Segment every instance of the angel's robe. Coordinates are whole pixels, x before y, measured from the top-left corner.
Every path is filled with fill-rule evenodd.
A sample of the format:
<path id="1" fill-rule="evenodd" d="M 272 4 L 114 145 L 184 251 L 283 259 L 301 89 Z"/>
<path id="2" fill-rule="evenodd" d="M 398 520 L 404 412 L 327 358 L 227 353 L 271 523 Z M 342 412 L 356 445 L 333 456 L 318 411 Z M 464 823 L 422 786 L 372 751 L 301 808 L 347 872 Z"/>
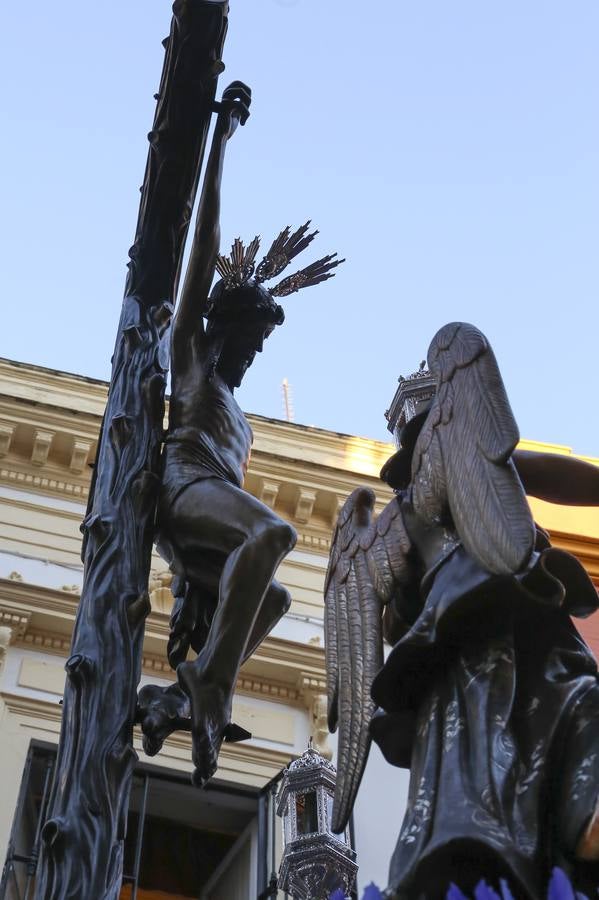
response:
<path id="1" fill-rule="evenodd" d="M 544 898 L 551 867 L 559 864 L 570 873 L 579 889 L 593 895 L 599 880 L 599 867 L 574 863 L 574 849 L 597 805 L 599 793 L 599 684 L 595 660 L 571 621 L 570 615 L 589 616 L 599 605 L 597 591 L 576 558 L 550 547 L 539 535 L 540 544 L 526 572 L 518 577 L 490 577 L 459 546 L 437 571 L 416 620 L 394 647 L 373 685 L 373 698 L 382 710 L 372 722 L 372 733 L 388 761 L 411 770 L 408 808 L 390 867 L 390 886 L 401 900 L 444 898 L 449 881 L 470 892 L 483 875 L 491 882 L 506 878 L 516 900 Z"/>

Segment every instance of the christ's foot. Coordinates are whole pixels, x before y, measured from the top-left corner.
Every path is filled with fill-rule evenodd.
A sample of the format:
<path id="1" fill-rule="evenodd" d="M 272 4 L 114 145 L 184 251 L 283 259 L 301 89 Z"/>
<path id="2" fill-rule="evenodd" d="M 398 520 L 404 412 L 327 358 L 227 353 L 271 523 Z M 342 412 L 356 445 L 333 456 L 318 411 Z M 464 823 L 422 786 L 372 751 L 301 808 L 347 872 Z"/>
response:
<path id="1" fill-rule="evenodd" d="M 177 684 L 165 688 L 154 685 L 146 685 L 139 690 L 138 701 L 137 718 L 142 727 L 144 752 L 149 756 L 154 756 L 159 752 L 165 739 L 173 732 L 180 729 L 189 730 L 190 704 L 188 698 Z"/>
<path id="2" fill-rule="evenodd" d="M 226 727 L 230 724 L 232 699 L 231 693 L 213 683 L 203 680 L 201 671 L 194 663 L 184 662 L 177 667 L 178 680 L 183 690 L 189 698 L 191 706 L 193 754 L 195 769 L 192 778 L 194 785 L 203 787 L 216 771 L 220 748 L 224 738 Z"/>

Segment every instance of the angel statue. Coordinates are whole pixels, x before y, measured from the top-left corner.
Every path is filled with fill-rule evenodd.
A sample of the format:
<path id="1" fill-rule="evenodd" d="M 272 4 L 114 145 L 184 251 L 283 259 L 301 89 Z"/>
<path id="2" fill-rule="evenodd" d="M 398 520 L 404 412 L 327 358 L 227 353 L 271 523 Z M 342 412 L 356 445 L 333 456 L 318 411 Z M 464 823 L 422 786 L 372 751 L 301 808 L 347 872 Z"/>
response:
<path id="1" fill-rule="evenodd" d="M 411 769 L 408 806 L 390 866 L 389 897 L 404 900 L 444 898 L 451 881 L 468 892 L 482 879 L 507 882 L 517 900 L 542 898 L 553 865 L 567 870 L 578 890 L 594 896 L 599 880 L 599 688 L 596 662 L 570 619 L 588 616 L 599 607 L 598 593 L 578 560 L 551 545 L 547 534 L 533 522 L 525 494 L 551 502 L 599 506 L 599 468 L 568 457 L 517 451 L 518 432 L 492 349 L 483 334 L 470 324 L 450 323 L 437 332 L 428 351 L 428 369 L 400 382 L 399 449 L 380 473 L 397 494 L 375 519 L 373 491 L 358 487 L 343 505 L 335 531 L 325 588 L 329 728 L 339 728 L 338 773 L 333 829 L 340 832 L 347 823 L 373 738 L 390 764 Z M 393 646 L 384 662 L 383 637 Z"/>
<path id="2" fill-rule="evenodd" d="M 290 606 L 289 593 L 273 576 L 280 562 L 296 543 L 295 529 L 243 489 L 253 433 L 233 394 L 274 328 L 284 322 L 284 311 L 275 299 L 330 278 L 339 262 L 334 254 L 317 261 L 268 289 L 264 283 L 279 275 L 314 238 L 308 223 L 292 233 L 285 227 L 257 266 L 258 237 L 246 247 L 237 238 L 229 258 L 219 255 L 220 232 L 219 223 L 221 178 L 227 142 L 249 115 L 251 91 L 239 81 L 227 87 L 221 101 L 203 183 L 190 260 L 173 327 L 169 426 L 163 452 L 162 484 L 159 498 L 157 547 L 171 567 L 175 597 L 168 648 L 169 663 L 177 672 L 177 682 L 167 688 L 145 685 L 139 693 L 137 718 L 143 730 L 144 750 L 151 756 L 159 751 L 165 738 L 176 729 L 191 729 L 193 744 L 194 782 L 201 786 L 215 773 L 221 741 L 242 739 L 249 734 L 231 723 L 232 698 L 239 669 Z M 221 277 L 211 290 L 215 269 Z M 198 656 L 187 661 L 190 647 Z"/>

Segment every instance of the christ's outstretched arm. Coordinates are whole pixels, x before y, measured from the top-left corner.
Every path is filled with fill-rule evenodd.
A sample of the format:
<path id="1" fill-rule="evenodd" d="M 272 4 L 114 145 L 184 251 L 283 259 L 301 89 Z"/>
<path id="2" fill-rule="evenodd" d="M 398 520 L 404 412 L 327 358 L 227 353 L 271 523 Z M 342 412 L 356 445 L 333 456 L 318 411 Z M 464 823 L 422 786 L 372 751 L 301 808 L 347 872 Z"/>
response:
<path id="1" fill-rule="evenodd" d="M 237 128 L 238 124 L 244 124 L 248 117 L 251 98 L 251 90 L 241 82 L 233 82 L 224 92 L 219 109 L 203 183 L 192 247 L 183 288 L 176 315 L 173 336 L 174 343 L 188 342 L 190 334 L 202 329 L 202 316 L 205 312 L 210 288 L 214 274 L 216 258 L 220 244 L 220 193 L 226 144 Z"/>

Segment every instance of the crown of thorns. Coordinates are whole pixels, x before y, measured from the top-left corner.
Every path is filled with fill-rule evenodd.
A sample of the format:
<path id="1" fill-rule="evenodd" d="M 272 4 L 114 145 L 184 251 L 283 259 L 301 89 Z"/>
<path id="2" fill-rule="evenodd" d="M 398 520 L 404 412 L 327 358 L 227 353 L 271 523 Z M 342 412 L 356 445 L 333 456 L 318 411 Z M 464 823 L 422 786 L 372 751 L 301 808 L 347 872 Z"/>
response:
<path id="1" fill-rule="evenodd" d="M 260 263 L 256 267 L 255 262 L 260 245 L 260 239 L 257 235 L 245 249 L 242 239 L 237 238 L 232 245 L 231 255 L 227 257 L 219 254 L 216 261 L 216 269 L 223 280 L 225 291 L 231 291 L 244 285 L 252 278 L 260 284 L 275 278 L 288 266 L 292 259 L 304 250 L 318 234 L 317 230 L 307 233 L 311 223 L 310 220 L 294 232 L 288 226 L 281 231 Z M 268 289 L 272 297 L 283 297 L 302 289 L 319 283 L 333 277 L 332 269 L 346 260 L 337 258 L 337 253 L 333 253 L 286 277 L 273 287 Z"/>

